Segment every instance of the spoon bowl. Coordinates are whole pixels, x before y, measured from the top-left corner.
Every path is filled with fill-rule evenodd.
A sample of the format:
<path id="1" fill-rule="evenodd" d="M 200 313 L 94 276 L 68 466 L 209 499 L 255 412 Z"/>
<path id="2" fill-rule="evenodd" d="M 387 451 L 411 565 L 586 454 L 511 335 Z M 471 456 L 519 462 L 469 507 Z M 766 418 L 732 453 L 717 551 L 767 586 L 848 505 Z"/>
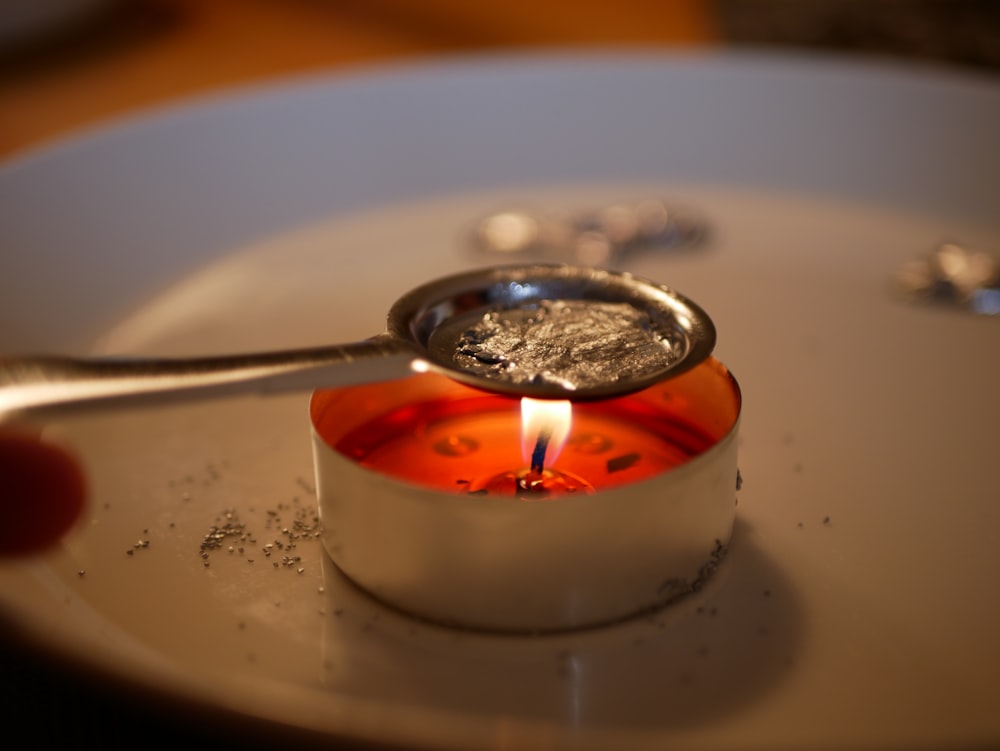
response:
<path id="1" fill-rule="evenodd" d="M 433 369 L 472 386 L 497 392 L 539 398 L 585 400 L 606 398 L 636 391 L 697 365 L 713 352 L 716 336 L 714 325 L 704 310 L 674 290 L 624 272 L 557 264 L 535 264 L 520 266 L 503 266 L 446 277 L 419 287 L 398 300 L 388 315 L 388 335 L 414 344 Z M 499 368 L 479 368 L 461 356 L 467 349 L 468 334 L 487 318 L 512 341 Z M 546 354 L 557 348 L 565 356 L 558 360 L 555 372 L 543 372 L 553 358 L 521 356 L 534 344 L 546 345 Z M 546 327 L 533 325 L 556 302 L 561 315 Z M 638 363 L 634 356 L 641 347 L 644 355 Z M 530 325 L 516 326 L 527 318 Z"/>

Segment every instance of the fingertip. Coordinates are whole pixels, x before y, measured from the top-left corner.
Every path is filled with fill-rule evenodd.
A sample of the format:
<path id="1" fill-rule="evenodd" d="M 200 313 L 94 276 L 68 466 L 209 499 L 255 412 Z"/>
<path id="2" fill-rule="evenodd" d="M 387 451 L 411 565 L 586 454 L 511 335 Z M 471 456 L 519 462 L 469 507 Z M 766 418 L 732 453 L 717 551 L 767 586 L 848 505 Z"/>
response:
<path id="1" fill-rule="evenodd" d="M 82 517 L 87 501 L 86 478 L 80 462 L 66 449 L 27 434 L 12 431 L 0 433 L 0 538 L 0 555 L 9 556 L 41 552 L 57 543 Z"/>

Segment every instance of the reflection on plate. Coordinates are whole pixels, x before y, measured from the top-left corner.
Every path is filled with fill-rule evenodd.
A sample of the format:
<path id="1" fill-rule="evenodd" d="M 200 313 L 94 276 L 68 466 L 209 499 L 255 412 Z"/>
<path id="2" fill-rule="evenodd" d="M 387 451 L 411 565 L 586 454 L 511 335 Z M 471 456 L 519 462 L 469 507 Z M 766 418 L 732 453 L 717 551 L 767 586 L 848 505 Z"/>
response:
<path id="1" fill-rule="evenodd" d="M 990 705 L 1000 653 L 992 479 L 1000 368 L 997 321 L 899 304 L 886 287 L 896 267 L 948 236 L 982 248 L 1000 247 L 992 181 L 1000 165 L 991 141 L 1000 121 L 1000 91 L 986 83 L 942 76 L 777 59 L 596 57 L 473 61 L 341 80 L 310 80 L 159 114 L 9 165 L 0 175 L 0 222 L 26 253 L 3 261 L 3 314 L 17 323 L 0 343 L 6 351 L 47 348 L 123 353 L 189 354 L 356 340 L 380 331 L 389 304 L 418 281 L 489 262 L 458 245 L 472 220 L 506 204 L 569 208 L 650 197 L 680 200 L 703 211 L 712 225 L 710 242 L 692 251 L 629 256 L 627 270 L 668 283 L 704 305 L 719 327 L 718 355 L 737 374 L 744 392 L 738 522 L 732 551 L 712 584 L 676 606 L 617 626 L 558 636 L 500 637 L 446 630 L 388 610 L 355 590 L 327 562 L 316 539 L 306 395 L 237 399 L 60 420 L 47 428 L 83 454 L 95 491 L 90 521 L 49 557 L 0 569 L 6 613 L 53 652 L 72 654 L 125 682 L 192 701 L 217 722 L 230 712 L 327 737 L 433 747 L 804 748 L 973 744 L 1000 741 L 1000 725 Z M 107 193 L 84 190 L 99 164 L 106 173 Z"/>

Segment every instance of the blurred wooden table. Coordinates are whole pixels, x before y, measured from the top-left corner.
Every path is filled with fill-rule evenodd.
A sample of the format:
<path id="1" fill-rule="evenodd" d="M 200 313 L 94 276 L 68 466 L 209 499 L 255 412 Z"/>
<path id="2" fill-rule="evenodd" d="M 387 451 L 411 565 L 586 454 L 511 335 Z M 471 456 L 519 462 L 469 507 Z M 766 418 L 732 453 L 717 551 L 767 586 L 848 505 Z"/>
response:
<path id="1" fill-rule="evenodd" d="M 487 4 L 450 0 L 116 0 L 107 9 L 46 37 L 37 37 L 0 52 L 0 159 L 81 128 L 150 106 L 229 86 L 299 72 L 339 68 L 480 50 L 581 45 L 701 45 L 714 43 L 715 32 L 707 2 L 695 0 L 505 0 Z"/>
<path id="2" fill-rule="evenodd" d="M 963 65 L 994 75 L 1000 70 L 1000 4 L 992 0 L 630 0 L 362 0 L 29 0 L 0 8 L 0 32 L 9 24 L 10 7 L 64 2 L 97 4 L 104 9 L 48 35 L 24 39 L 18 45 L 0 34 L 0 160 L 73 131 L 154 105 L 231 86 L 301 72 L 336 69 L 470 52 L 580 46 L 709 47 L 743 45 L 804 48 L 858 54 L 886 55 Z"/>

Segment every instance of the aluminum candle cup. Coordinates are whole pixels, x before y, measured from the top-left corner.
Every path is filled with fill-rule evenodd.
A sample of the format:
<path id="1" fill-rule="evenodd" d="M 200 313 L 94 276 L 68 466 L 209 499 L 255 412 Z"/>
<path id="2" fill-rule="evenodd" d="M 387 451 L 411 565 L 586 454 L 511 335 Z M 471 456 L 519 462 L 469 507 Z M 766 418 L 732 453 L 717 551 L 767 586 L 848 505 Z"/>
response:
<path id="1" fill-rule="evenodd" d="M 432 373 L 394 381 L 314 392 L 310 406 L 314 459 L 325 550 L 340 570 L 374 597 L 409 614 L 448 625 L 495 631 L 541 632 L 600 625 L 653 609 L 696 589 L 712 573 L 729 540 L 734 522 L 738 424 L 742 398 L 736 381 L 719 361 L 711 357 L 680 375 L 628 396 L 590 402 L 541 402 L 549 417 L 532 417 L 535 401 L 484 392 Z M 552 417 L 551 405 L 562 404 L 562 413 Z"/>

